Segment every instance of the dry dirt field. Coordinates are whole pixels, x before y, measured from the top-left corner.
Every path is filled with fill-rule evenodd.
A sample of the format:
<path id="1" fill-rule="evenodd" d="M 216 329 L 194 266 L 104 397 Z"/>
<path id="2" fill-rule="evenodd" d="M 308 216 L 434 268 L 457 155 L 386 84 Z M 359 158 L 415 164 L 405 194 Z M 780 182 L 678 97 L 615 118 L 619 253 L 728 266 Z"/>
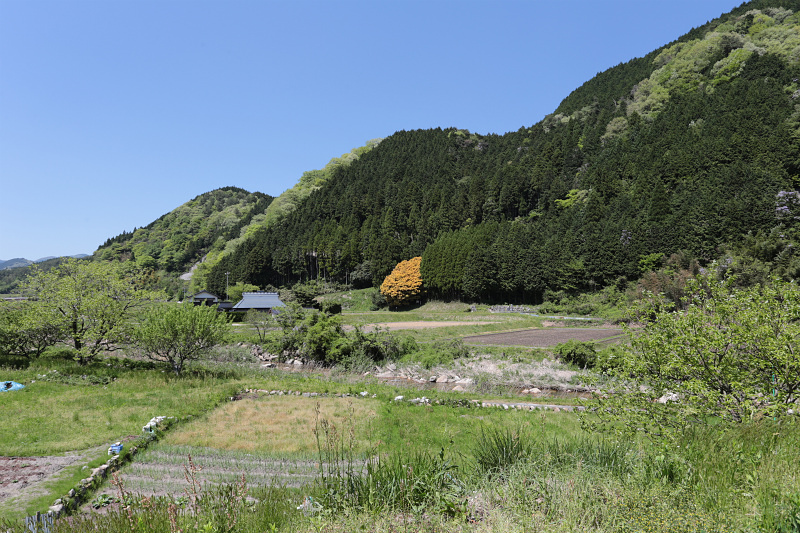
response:
<path id="1" fill-rule="evenodd" d="M 93 449 L 80 452 L 75 452 L 60 456 L 22 457 L 0 457 L 0 505 L 23 505 L 23 501 L 27 501 L 46 492 L 41 488 L 44 483 L 57 477 L 63 468 L 78 464 L 86 461 L 88 457 L 97 457 L 97 449 Z"/>
<path id="2" fill-rule="evenodd" d="M 468 344 L 509 346 L 522 346 L 543 348 L 556 345 L 573 339 L 584 342 L 609 339 L 624 334 L 620 328 L 548 328 L 546 329 L 527 330 L 513 332 L 495 333 L 464 337 L 464 342 Z"/>

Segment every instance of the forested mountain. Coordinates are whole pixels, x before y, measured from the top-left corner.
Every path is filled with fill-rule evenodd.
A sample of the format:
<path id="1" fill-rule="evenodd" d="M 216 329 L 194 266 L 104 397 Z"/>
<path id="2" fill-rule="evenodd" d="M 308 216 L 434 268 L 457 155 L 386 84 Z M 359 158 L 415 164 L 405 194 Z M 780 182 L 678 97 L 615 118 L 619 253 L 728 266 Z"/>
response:
<path id="1" fill-rule="evenodd" d="M 223 249 L 226 243 L 240 236 L 241 231 L 256 217 L 263 215 L 274 198 L 265 194 L 257 192 L 252 193 L 236 187 L 224 187 L 198 196 L 145 226 L 109 239 L 94 253 L 95 258 L 103 260 L 134 260 L 144 267 L 163 271 L 167 273 L 184 273 L 210 251 Z"/>
<path id="2" fill-rule="evenodd" d="M 17 292 L 20 282 L 27 277 L 30 272 L 35 268 L 46 271 L 57 266 L 66 260 L 68 257 L 54 257 L 52 258 L 43 258 L 35 262 L 29 262 L 8 268 L 0 269 L 0 294 L 13 294 Z M 81 254 L 70 257 L 79 258 L 88 257 L 84 254 Z"/>
<path id="3" fill-rule="evenodd" d="M 755 238 L 749 249 L 759 250 L 759 241 L 793 236 L 800 159 L 800 0 L 759 0 L 745 4 L 652 53 L 601 73 L 568 96 L 554 113 L 538 124 L 503 135 L 479 135 L 455 128 L 397 132 L 348 166 L 334 168 L 329 179 L 276 223 L 252 233 L 208 271 L 207 284 L 212 291 L 224 287 L 224 272 L 231 272 L 231 280 L 274 286 L 316 277 L 349 282 L 352 275 L 379 283 L 398 261 L 422 254 L 422 273 L 429 291 L 443 296 L 485 300 L 538 301 L 547 290 L 579 291 L 639 278 L 642 259 L 680 251 L 703 262 L 713 260 Z"/>
<path id="4" fill-rule="evenodd" d="M 239 236 L 226 242 L 224 247 L 215 247 L 209 251 L 205 261 L 197 267 L 192 280 L 193 290 L 201 290 L 205 288 L 207 273 L 225 256 L 235 251 L 241 243 L 247 241 L 259 230 L 267 228 L 276 223 L 292 212 L 313 192 L 319 189 L 330 180 L 335 170 L 346 167 L 379 144 L 380 139 L 374 139 L 367 142 L 364 146 L 356 148 L 341 156 L 332 158 L 323 169 L 312 170 L 304 172 L 297 184 L 284 192 L 269 203 L 265 211 L 257 214 L 242 228 Z"/>

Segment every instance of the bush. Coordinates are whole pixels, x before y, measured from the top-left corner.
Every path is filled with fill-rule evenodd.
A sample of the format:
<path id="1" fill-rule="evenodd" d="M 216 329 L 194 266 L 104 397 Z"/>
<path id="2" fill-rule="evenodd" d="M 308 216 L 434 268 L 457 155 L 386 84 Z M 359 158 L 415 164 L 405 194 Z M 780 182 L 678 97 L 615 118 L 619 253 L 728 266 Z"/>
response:
<path id="1" fill-rule="evenodd" d="M 190 305 L 152 307 L 144 313 L 139 323 L 131 332 L 132 340 L 145 356 L 154 361 L 167 363 L 176 375 L 180 374 L 188 362 L 197 360 L 204 356 L 215 346 L 224 342 L 231 331 L 227 316 L 208 306 L 196 306 Z"/>
<path id="2" fill-rule="evenodd" d="M 370 296 L 371 304 L 370 310 L 375 311 L 388 307 L 388 302 L 382 293 L 378 290 L 374 289 Z"/>
<path id="3" fill-rule="evenodd" d="M 337 301 L 330 301 L 324 300 L 321 306 L 324 313 L 328 315 L 342 314 L 342 304 Z"/>
<path id="4" fill-rule="evenodd" d="M 603 371 L 608 371 L 620 367 L 625 355 L 625 350 L 621 345 L 615 344 L 602 349 L 596 353 L 594 368 Z"/>
<path id="5" fill-rule="evenodd" d="M 670 441 L 691 425 L 704 426 L 712 417 L 718 426 L 763 418 L 794 418 L 793 411 L 800 396 L 800 362 L 795 349 L 800 330 L 797 320 L 800 310 L 800 286 L 775 280 L 767 286 L 737 289 L 732 279 L 720 280 L 713 271 L 710 275 L 688 280 L 682 311 L 671 312 L 655 308 L 645 315 L 656 317 L 641 330 L 629 330 L 630 346 L 613 375 L 618 379 L 616 389 L 626 393 L 605 395 L 597 398 L 598 407 L 594 412 L 602 421 L 600 429 L 646 434 L 656 440 Z"/>
<path id="6" fill-rule="evenodd" d="M 303 308 L 316 308 L 318 304 L 315 300 L 315 298 L 323 293 L 323 289 L 320 283 L 316 281 L 310 281 L 306 283 L 297 283 L 291 289 L 295 299 Z"/>
<path id="7" fill-rule="evenodd" d="M 358 327 L 349 335 L 350 343 L 350 351 L 353 353 L 362 353 L 372 361 L 392 360 L 396 360 L 406 354 L 417 350 L 417 344 L 412 338 L 406 337 L 400 337 L 387 331 L 379 330 L 369 332 L 365 332 Z"/>
<path id="8" fill-rule="evenodd" d="M 377 454 L 375 460 L 364 461 L 355 455 L 354 431 L 340 430 L 327 420 L 318 418 L 314 432 L 317 440 L 320 469 L 319 483 L 324 507 L 336 511 L 380 511 L 384 510 L 420 512 L 443 512 L 453 515 L 463 501 L 464 487 L 458 476 L 458 467 L 445 458 L 445 449 L 434 455 L 427 452 L 384 454 Z"/>
<path id="9" fill-rule="evenodd" d="M 564 362 L 578 366 L 582 368 L 594 368 L 596 364 L 597 356 L 594 343 L 590 342 L 581 342 L 573 339 L 555 346 L 554 353 Z"/>
<path id="10" fill-rule="evenodd" d="M 446 365 L 451 363 L 455 360 L 469 355 L 469 351 L 461 339 L 450 339 L 437 341 L 431 345 L 427 345 L 420 351 L 409 355 L 407 359 L 418 362 L 423 368 L 430 369 L 436 366 Z"/>

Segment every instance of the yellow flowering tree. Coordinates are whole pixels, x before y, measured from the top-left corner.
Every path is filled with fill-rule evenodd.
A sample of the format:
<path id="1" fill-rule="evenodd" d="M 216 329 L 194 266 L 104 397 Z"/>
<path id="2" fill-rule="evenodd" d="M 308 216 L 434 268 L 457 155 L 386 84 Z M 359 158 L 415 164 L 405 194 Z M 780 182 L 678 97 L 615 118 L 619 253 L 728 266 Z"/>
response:
<path id="1" fill-rule="evenodd" d="M 423 282 L 420 271 L 421 257 L 414 258 L 400 262 L 394 269 L 385 279 L 380 288 L 381 292 L 391 306 L 403 306 L 420 299 L 423 293 Z"/>

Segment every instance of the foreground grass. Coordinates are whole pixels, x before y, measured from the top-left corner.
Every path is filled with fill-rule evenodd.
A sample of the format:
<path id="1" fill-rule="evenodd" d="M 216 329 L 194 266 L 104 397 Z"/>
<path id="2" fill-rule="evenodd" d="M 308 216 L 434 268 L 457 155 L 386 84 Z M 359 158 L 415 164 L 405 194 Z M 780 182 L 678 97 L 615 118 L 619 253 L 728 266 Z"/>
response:
<path id="1" fill-rule="evenodd" d="M 63 520 L 58 525 L 59 532 L 200 530 L 237 532 L 402 531 L 548 531 L 657 532 L 798 531 L 800 521 L 800 424 L 791 419 L 779 424 L 766 420 L 724 429 L 717 427 L 689 429 L 674 448 L 584 433 L 573 414 L 470 408 L 446 405 L 423 406 L 391 401 L 398 388 L 347 381 L 344 377 L 210 368 L 176 380 L 152 368 L 127 368 L 112 359 L 89 368 L 46 357 L 25 370 L 6 369 L 7 378 L 26 383 L 26 390 L 4 396 L 0 414 L 13 430 L 0 439 L 4 454 L 31 455 L 106 444 L 128 434 L 137 434 L 148 417 L 162 414 L 182 419 L 172 432 L 122 471 L 145 479 L 135 491 L 169 487 L 161 497 L 140 496 L 108 486 L 103 489 L 124 499 L 131 513 L 120 507 L 103 517 Z M 354 399 L 262 395 L 228 403 L 229 396 L 246 388 L 356 393 Z M 5 522 L 3 528 L 21 532 L 19 522 Z M 305 480 L 289 489 L 286 475 Z M 167 484 L 168 478 L 190 480 L 189 484 Z M 38 378 L 56 369 L 60 377 Z M 308 483 L 322 472 L 325 482 Z M 209 484 L 192 483 L 208 474 Z M 20 444 L 9 433 L 25 434 Z M 21 514 L 3 514 L 4 519 L 17 519 Z M 322 455 L 313 453 L 319 442 Z"/>
<path id="2" fill-rule="evenodd" d="M 204 374 L 193 378 L 173 379 L 169 375 L 151 371 L 135 371 L 125 373 L 106 384 L 87 385 L 45 381 L 38 374 L 7 372 L 3 374 L 13 380 L 27 382 L 25 389 L 3 397 L 0 412 L 4 430 L 0 436 L 0 455 L 12 456 L 61 454 L 68 451 L 81 450 L 115 441 L 126 435 L 139 435 L 142 427 L 152 417 L 161 415 L 182 418 L 198 414 L 213 408 L 223 399 L 232 395 L 244 384 L 241 380 Z M 72 378 L 80 379 L 81 374 L 65 373 L 59 375 L 65 380 Z M 52 380 L 55 373 L 46 370 Z M 88 369 L 74 368 L 77 373 Z"/>
<path id="3" fill-rule="evenodd" d="M 486 410 L 477 429 L 474 421 L 455 416 L 447 427 L 438 426 L 439 417 L 420 421 L 421 432 L 437 434 L 427 439 L 403 440 L 396 447 L 379 445 L 376 460 L 359 468 L 358 479 L 349 475 L 347 438 L 336 440 L 324 451 L 322 467 L 328 477 L 326 484 L 307 485 L 299 490 L 277 489 L 258 484 L 248 484 L 247 493 L 257 501 L 242 499 L 239 480 L 226 486 L 198 485 L 199 499 L 194 507 L 191 498 L 133 498 L 133 523 L 122 511 L 87 522 L 62 523 L 60 531 L 177 531 L 170 523 L 170 512 L 178 528 L 218 531 L 346 532 L 522 531 L 675 532 L 794 531 L 800 511 L 797 497 L 800 431 L 796 424 L 778 425 L 767 421 L 721 431 L 703 427 L 686 433 L 678 448 L 670 452 L 644 441 L 631 442 L 585 434 L 578 430 L 571 415 L 555 414 L 522 425 L 507 412 Z M 241 453 L 216 450 L 205 465 L 236 464 L 244 458 Z M 176 458 L 190 449 L 160 445 L 152 451 Z M 411 419 L 415 410 L 378 412 L 378 418 Z M 429 447 L 444 441 L 453 443 L 441 453 Z M 225 521 L 235 515 L 239 520 L 228 529 Z M 350 422 L 336 418 L 334 422 L 345 429 Z M 330 468 L 337 459 L 345 469 Z M 447 413 L 450 408 L 441 406 L 432 408 Z"/>

